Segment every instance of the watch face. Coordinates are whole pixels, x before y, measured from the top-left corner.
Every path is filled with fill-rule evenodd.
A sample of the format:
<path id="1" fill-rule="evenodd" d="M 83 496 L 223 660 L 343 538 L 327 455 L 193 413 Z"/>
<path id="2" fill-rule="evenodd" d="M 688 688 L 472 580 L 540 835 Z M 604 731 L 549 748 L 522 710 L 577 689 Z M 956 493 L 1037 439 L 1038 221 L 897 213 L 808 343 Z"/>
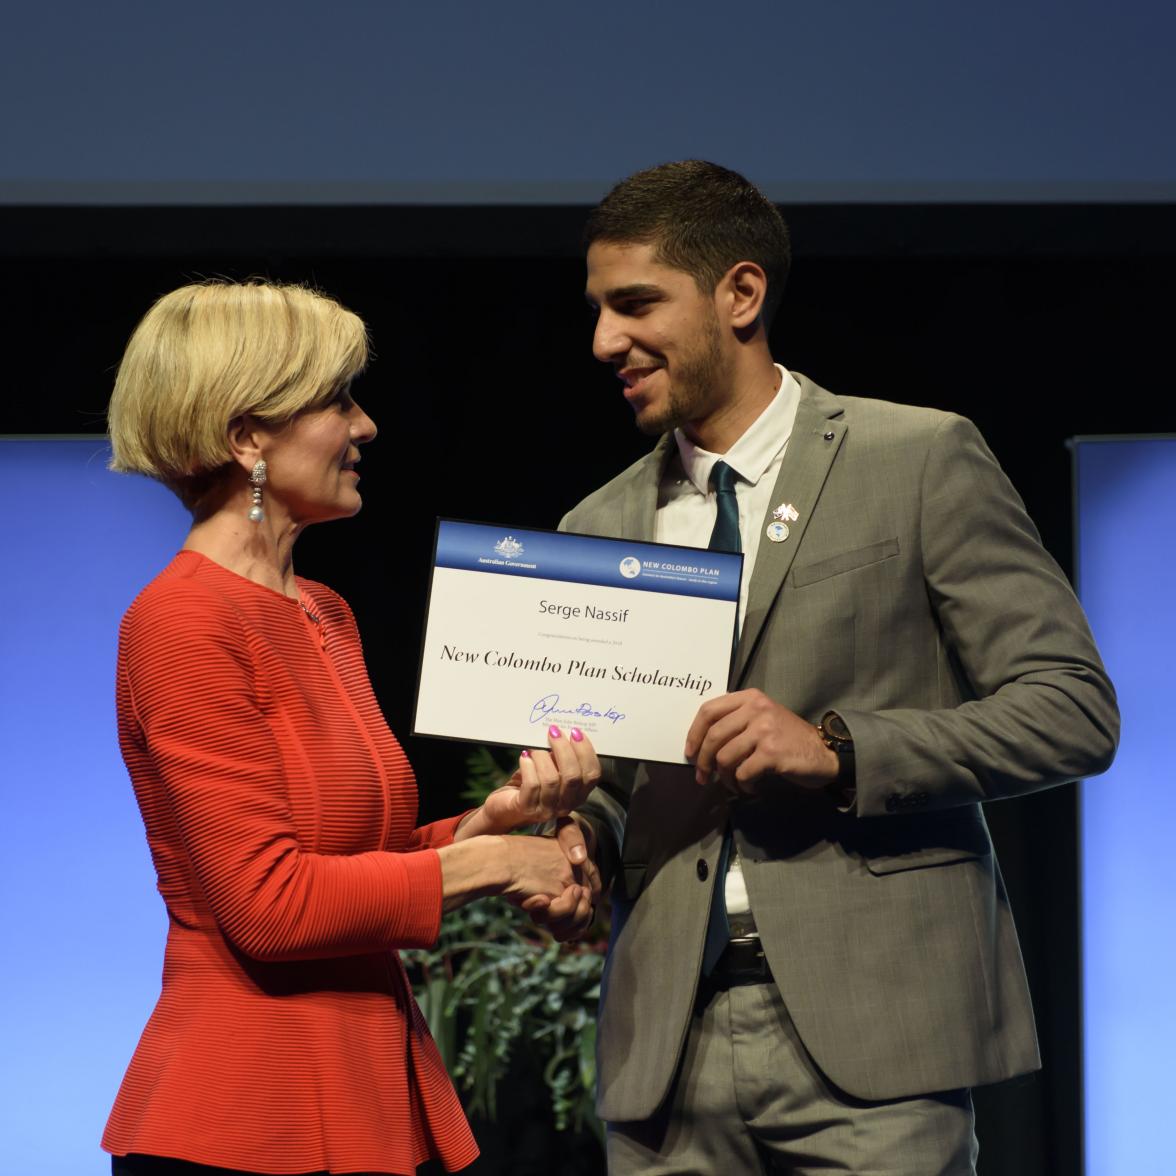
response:
<path id="1" fill-rule="evenodd" d="M 821 723 L 822 729 L 832 738 L 839 741 L 852 742 L 852 737 L 849 730 L 842 717 L 836 711 L 829 711 L 824 716 Z"/>

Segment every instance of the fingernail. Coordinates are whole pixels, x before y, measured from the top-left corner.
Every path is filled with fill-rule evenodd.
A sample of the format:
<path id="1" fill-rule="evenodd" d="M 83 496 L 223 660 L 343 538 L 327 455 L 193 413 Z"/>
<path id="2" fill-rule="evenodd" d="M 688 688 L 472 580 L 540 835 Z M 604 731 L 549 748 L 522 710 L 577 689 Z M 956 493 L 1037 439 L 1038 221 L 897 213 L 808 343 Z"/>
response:
<path id="1" fill-rule="evenodd" d="M 586 856 L 584 847 L 576 845 L 572 848 L 569 853 L 570 860 L 574 863 L 580 863 L 584 861 Z"/>
<path id="2" fill-rule="evenodd" d="M 552 739 L 557 739 L 561 737 L 562 733 L 559 727 L 555 725 L 550 725 L 548 733 Z"/>
<path id="3" fill-rule="evenodd" d="M 573 742 L 581 742 L 584 737 L 582 732 L 579 728 L 573 727 L 570 732 L 570 737 Z"/>
<path id="4" fill-rule="evenodd" d="M 520 758 L 531 758 L 531 753 L 529 749 L 523 749 L 521 752 Z"/>

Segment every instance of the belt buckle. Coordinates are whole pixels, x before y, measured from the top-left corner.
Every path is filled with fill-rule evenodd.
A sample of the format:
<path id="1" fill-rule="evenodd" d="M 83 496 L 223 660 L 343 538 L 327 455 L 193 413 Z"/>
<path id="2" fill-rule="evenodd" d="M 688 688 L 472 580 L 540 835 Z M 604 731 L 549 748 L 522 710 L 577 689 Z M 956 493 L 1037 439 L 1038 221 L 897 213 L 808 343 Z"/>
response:
<path id="1" fill-rule="evenodd" d="M 771 972 L 758 935 L 734 937 L 728 943 L 715 968 L 715 976 L 720 984 L 727 987 L 743 984 L 766 982 L 771 980 Z"/>

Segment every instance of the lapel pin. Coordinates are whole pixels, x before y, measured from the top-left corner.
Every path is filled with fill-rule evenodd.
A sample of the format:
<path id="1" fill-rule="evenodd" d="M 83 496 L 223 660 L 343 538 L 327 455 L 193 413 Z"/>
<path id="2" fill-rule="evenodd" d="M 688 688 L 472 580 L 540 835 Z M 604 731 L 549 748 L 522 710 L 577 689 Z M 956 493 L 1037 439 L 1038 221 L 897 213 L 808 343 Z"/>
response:
<path id="1" fill-rule="evenodd" d="M 790 503 L 784 503 L 774 509 L 772 513 L 772 518 L 779 521 L 792 522 L 796 522 L 800 516 L 794 506 Z"/>
<path id="2" fill-rule="evenodd" d="M 767 525 L 766 534 L 769 540 L 774 543 L 780 543 L 787 539 L 790 533 L 789 528 L 783 521 L 775 521 Z"/>

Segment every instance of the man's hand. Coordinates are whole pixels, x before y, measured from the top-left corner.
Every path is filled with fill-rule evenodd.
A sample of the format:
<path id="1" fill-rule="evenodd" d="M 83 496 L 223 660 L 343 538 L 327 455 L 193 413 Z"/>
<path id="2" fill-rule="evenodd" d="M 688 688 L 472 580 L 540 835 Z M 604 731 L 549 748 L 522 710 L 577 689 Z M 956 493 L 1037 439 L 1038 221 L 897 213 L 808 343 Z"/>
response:
<path id="1" fill-rule="evenodd" d="M 548 900 L 539 896 L 526 900 L 521 904 L 521 909 L 527 912 L 536 925 L 545 927 L 558 942 L 568 942 L 582 937 L 593 923 L 596 908 L 584 889 L 580 887 L 578 896 L 573 888 L 569 888 L 563 895 L 555 899 Z"/>
<path id="2" fill-rule="evenodd" d="M 569 888 L 560 896 L 552 898 L 537 894 L 519 904 L 537 925 L 545 927 L 558 941 L 565 942 L 579 938 L 587 931 L 595 915 L 595 907 L 601 893 L 600 876 L 594 861 L 595 839 L 591 826 L 571 815 L 558 822 L 556 837 L 563 847 L 568 862 L 581 861 L 577 874 L 582 884 L 579 895 L 574 892 L 575 888 Z"/>
<path id="3" fill-rule="evenodd" d="M 715 772 L 731 791 L 752 795 L 767 776 L 779 776 L 802 788 L 820 789 L 837 778 L 839 767 L 838 756 L 822 742 L 816 727 L 756 689 L 749 689 L 714 698 L 701 706 L 686 736 L 685 757 L 695 765 L 697 783 L 706 784 Z"/>

